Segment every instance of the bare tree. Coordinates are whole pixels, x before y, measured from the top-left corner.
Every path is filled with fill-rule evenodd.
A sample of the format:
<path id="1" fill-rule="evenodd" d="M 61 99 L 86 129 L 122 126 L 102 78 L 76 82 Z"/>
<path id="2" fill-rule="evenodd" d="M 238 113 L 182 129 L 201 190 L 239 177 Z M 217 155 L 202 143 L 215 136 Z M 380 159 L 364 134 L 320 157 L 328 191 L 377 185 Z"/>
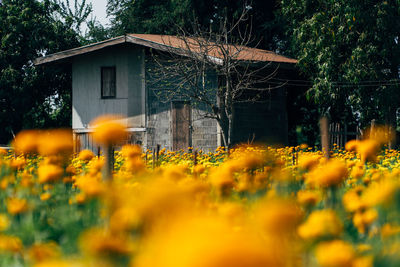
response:
<path id="1" fill-rule="evenodd" d="M 153 59 L 156 63 L 153 69 L 149 72 L 152 77 L 154 93 L 165 102 L 178 99 L 191 101 L 193 105 L 203 105 L 207 107 L 204 117 L 216 119 L 222 131 L 224 146 L 232 146 L 233 128 L 235 117 L 235 104 L 241 102 L 249 102 L 262 101 L 266 91 L 275 89 L 284 85 L 284 83 L 272 86 L 266 84 L 276 73 L 278 66 L 272 66 L 268 60 L 265 51 L 249 47 L 250 44 L 254 44 L 251 21 L 248 14 L 250 9 L 246 5 L 238 19 L 229 22 L 227 16 L 223 19 L 218 31 L 202 31 L 194 24 L 194 34 L 189 34 L 181 28 L 177 37 L 165 36 L 163 41 L 167 48 L 163 48 L 163 52 L 159 50 L 153 51 Z M 214 75 L 217 79 L 208 79 Z M 210 84 L 217 80 L 219 84 Z"/>

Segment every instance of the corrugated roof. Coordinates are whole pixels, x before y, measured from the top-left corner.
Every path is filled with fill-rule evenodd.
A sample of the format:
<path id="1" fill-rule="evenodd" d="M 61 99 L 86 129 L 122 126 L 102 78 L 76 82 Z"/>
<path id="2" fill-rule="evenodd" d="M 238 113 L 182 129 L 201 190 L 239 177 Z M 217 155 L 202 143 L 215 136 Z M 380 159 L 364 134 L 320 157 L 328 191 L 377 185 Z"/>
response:
<path id="1" fill-rule="evenodd" d="M 167 35 L 141 34 L 127 34 L 126 36 L 122 36 L 96 43 L 64 51 L 38 58 L 35 60 L 35 64 L 38 65 L 64 60 L 79 55 L 88 53 L 108 47 L 123 43 L 132 43 L 164 51 L 166 51 L 182 55 L 193 55 L 193 53 L 206 54 L 210 57 L 214 58 L 216 62 L 224 58 L 223 54 L 225 50 L 237 60 L 261 62 L 271 62 L 295 64 L 297 60 L 283 56 L 271 51 L 241 46 L 227 45 L 223 47 L 209 42 L 202 42 L 201 39 L 187 38 L 184 39 L 179 37 Z M 186 52 L 190 50 L 190 54 Z"/>

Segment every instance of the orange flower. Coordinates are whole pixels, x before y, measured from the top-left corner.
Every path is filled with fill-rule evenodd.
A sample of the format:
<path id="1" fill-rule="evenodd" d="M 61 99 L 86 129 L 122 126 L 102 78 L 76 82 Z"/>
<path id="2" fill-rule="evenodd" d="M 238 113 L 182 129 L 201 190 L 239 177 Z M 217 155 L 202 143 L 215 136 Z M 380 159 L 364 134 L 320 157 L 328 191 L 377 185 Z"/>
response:
<path id="1" fill-rule="evenodd" d="M 26 199 L 13 198 L 9 198 L 7 201 L 7 210 L 9 214 L 14 215 L 15 215 L 26 212 L 28 209 L 28 204 Z"/>
<path id="2" fill-rule="evenodd" d="M 13 142 L 13 145 L 16 153 L 37 153 L 38 147 L 38 141 L 39 131 L 33 130 L 25 130 L 18 133 Z"/>
<path id="3" fill-rule="evenodd" d="M 344 241 L 340 240 L 335 240 L 327 242 L 323 242 L 318 245 L 316 249 L 316 257 L 321 267 L 351 267 L 353 260 L 355 257 L 355 252 L 352 246 L 348 243 Z"/>
<path id="4" fill-rule="evenodd" d="M 100 144 L 106 145 L 110 145 L 122 141 L 126 139 L 127 133 L 126 126 L 119 121 L 123 118 L 117 116 L 111 115 L 106 115 L 97 118 L 89 124 L 94 126 L 94 131 L 93 136 L 94 140 Z"/>
<path id="5" fill-rule="evenodd" d="M 313 169 L 310 173 L 307 174 L 306 179 L 306 183 L 312 185 L 312 186 L 323 187 L 337 186 L 341 184 L 347 176 L 348 172 L 346 164 L 336 159 L 331 159 L 326 164 L 322 165 L 318 168 Z"/>
<path id="6" fill-rule="evenodd" d="M 4 235 L 0 235 L 0 251 L 4 252 L 21 253 L 23 248 L 23 245 L 21 241 L 18 237 Z"/>
<path id="7" fill-rule="evenodd" d="M 89 150 L 84 150 L 80 151 L 80 152 L 78 156 L 78 160 L 79 159 L 83 161 L 89 161 L 95 156 L 93 152 Z"/>
<path id="8" fill-rule="evenodd" d="M 40 199 L 43 201 L 46 201 L 51 198 L 51 194 L 47 192 L 44 193 L 40 195 Z"/>
<path id="9" fill-rule="evenodd" d="M 73 149 L 73 139 L 71 130 L 63 129 L 56 130 L 52 130 L 44 132 L 39 136 L 39 145 L 38 150 L 41 155 L 57 155 L 68 156 L 72 153 Z"/>
<path id="10" fill-rule="evenodd" d="M 37 262 L 41 262 L 46 260 L 53 259 L 57 258 L 61 256 L 61 252 L 59 247 L 58 246 L 55 242 L 50 242 L 48 243 L 43 243 L 35 244 L 29 249 L 28 253 L 30 260 L 36 263 Z"/>
<path id="11" fill-rule="evenodd" d="M 136 158 L 141 156 L 142 155 L 142 151 L 140 146 L 138 145 L 124 145 L 121 150 L 122 155 L 127 158 Z"/>
<path id="12" fill-rule="evenodd" d="M 342 231 L 343 226 L 340 220 L 336 214 L 333 210 L 319 210 L 314 212 L 310 214 L 306 222 L 299 226 L 298 231 L 299 236 L 305 239 L 313 239 L 323 237 L 338 236 Z"/>
<path id="13" fill-rule="evenodd" d="M 60 167 L 56 165 L 48 164 L 44 164 L 46 165 L 40 165 L 38 169 L 39 183 L 43 184 L 44 183 L 54 182 L 61 178 L 61 177 L 63 173 L 63 169 Z"/>

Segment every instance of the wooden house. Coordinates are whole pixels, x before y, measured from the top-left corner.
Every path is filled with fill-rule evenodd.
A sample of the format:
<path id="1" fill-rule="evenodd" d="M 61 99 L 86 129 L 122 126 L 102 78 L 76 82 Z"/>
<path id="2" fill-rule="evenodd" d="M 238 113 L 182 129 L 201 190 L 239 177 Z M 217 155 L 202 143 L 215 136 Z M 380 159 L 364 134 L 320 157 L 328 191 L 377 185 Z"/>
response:
<path id="1" fill-rule="evenodd" d="M 41 57 L 35 61 L 35 65 L 70 64 L 72 68 L 72 128 L 77 139 L 79 139 L 82 147 L 91 148 L 95 147 L 90 135 L 91 129 L 90 122 L 99 115 L 106 114 L 119 114 L 127 118 L 125 122 L 131 134 L 127 142 L 140 144 L 144 147 L 151 149 L 159 145 L 163 148 L 173 150 L 184 149 L 190 146 L 207 151 L 213 150 L 222 144 L 221 132 L 216 121 L 202 116 L 202 112 L 191 106 L 190 102 L 177 99 L 169 102 L 161 101 L 152 91 L 153 84 L 149 82 L 152 60 L 150 50 L 165 51 L 171 51 L 184 56 L 181 40 L 173 36 L 142 34 L 127 34 L 127 35 Z M 234 128 L 235 143 L 262 140 L 286 144 L 288 139 L 288 123 L 286 107 L 286 86 L 281 87 L 268 93 L 268 102 L 236 104 L 237 119 Z M 284 77 L 293 71 L 296 60 L 279 55 L 274 52 L 246 47 L 243 53 L 239 55 L 239 60 L 255 60 L 261 64 L 267 64 L 274 63 L 273 68 L 279 67 L 275 77 Z M 218 76 L 207 76 L 212 86 L 218 87 Z M 218 55 L 211 55 L 218 60 Z"/>

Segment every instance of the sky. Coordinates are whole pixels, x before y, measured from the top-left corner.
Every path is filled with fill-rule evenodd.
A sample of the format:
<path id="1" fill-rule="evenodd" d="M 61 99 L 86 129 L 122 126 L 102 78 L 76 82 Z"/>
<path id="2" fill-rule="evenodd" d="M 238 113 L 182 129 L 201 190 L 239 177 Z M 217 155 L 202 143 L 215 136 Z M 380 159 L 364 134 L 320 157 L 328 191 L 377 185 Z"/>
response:
<path id="1" fill-rule="evenodd" d="M 93 6 L 93 13 L 103 26 L 106 26 L 109 22 L 109 18 L 106 17 L 106 10 L 107 0 L 90 0 L 86 2 L 91 2 Z"/>

